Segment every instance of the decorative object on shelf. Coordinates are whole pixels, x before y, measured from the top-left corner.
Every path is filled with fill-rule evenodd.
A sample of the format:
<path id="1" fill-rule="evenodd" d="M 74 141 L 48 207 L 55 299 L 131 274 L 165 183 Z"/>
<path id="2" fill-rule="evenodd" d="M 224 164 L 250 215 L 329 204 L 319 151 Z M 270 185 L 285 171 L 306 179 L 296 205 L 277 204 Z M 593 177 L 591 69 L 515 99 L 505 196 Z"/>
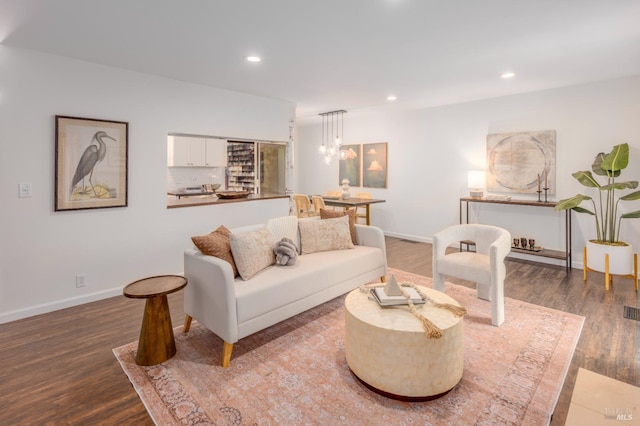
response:
<path id="1" fill-rule="evenodd" d="M 555 194 L 555 178 L 556 134 L 555 130 L 497 134 L 488 134 L 487 139 L 487 191 L 514 193 L 534 194 L 538 191 L 542 191 L 541 186 L 541 180 L 545 181 L 545 187 L 549 187 L 549 194 Z"/>
<path id="2" fill-rule="evenodd" d="M 596 155 L 590 170 L 578 171 L 571 175 L 587 188 L 596 188 L 599 192 L 599 203 L 595 202 L 590 195 L 578 194 L 573 197 L 559 201 L 555 208 L 557 211 L 570 209 L 579 213 L 586 213 L 595 216 L 596 231 L 597 239 L 588 241 L 584 253 L 584 281 L 588 270 L 593 270 L 605 273 L 605 284 L 608 291 L 611 274 L 630 276 L 634 273 L 633 256 L 633 249 L 630 244 L 620 240 L 620 230 L 622 219 L 640 218 L 640 210 L 622 214 L 618 210 L 618 202 L 623 201 L 629 201 L 640 200 L 640 191 L 635 191 L 616 199 L 616 190 L 629 190 L 638 188 L 638 181 L 619 182 L 615 180 L 629 164 L 629 147 L 627 143 L 613 146 L 612 151 L 606 154 L 602 152 Z M 594 211 L 579 206 L 585 201 L 591 201 Z M 595 175 L 606 177 L 605 184 L 600 184 L 593 175 L 592 170 Z M 635 286 L 637 292 L 637 265 L 635 271 Z"/>
<path id="3" fill-rule="evenodd" d="M 203 184 L 202 187 L 202 191 L 207 192 L 214 192 L 218 189 L 220 188 L 221 184 Z"/>
<path id="4" fill-rule="evenodd" d="M 485 186 L 485 172 L 478 170 L 472 170 L 468 172 L 468 186 L 469 192 L 471 197 L 483 197 L 484 193 L 483 190 Z"/>
<path id="5" fill-rule="evenodd" d="M 348 112 L 345 110 L 338 110 L 318 114 L 322 117 L 322 137 L 320 149 L 320 153 L 324 156 L 326 164 L 330 164 L 333 158 L 336 157 L 342 159 L 347 157 L 347 151 L 341 149 L 343 144 L 344 136 L 344 114 Z"/>
<path id="6" fill-rule="evenodd" d="M 533 250 L 535 246 L 535 239 L 530 239 L 529 238 L 528 243 L 529 248 Z"/>
<path id="7" fill-rule="evenodd" d="M 343 179 L 341 183 L 342 183 L 342 190 L 341 195 L 342 199 L 349 199 L 350 197 L 350 181 L 347 179 Z"/>
<path id="8" fill-rule="evenodd" d="M 74 210 L 119 207 L 126 207 L 128 202 L 128 122 L 61 116 L 56 116 L 55 157 L 55 211 Z"/>
<path id="9" fill-rule="evenodd" d="M 382 188 L 387 188 L 387 165 L 388 147 L 386 142 L 379 143 L 363 144 L 362 166 L 363 180 L 363 187 Z"/>

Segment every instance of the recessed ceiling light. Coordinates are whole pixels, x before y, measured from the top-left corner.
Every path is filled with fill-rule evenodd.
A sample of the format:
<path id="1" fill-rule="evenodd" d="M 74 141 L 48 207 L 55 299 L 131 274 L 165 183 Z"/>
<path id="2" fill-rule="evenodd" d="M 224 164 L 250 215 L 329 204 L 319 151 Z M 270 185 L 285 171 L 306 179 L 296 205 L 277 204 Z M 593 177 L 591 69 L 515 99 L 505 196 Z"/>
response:
<path id="1" fill-rule="evenodd" d="M 257 56 L 246 56 L 246 60 L 250 62 L 260 62 L 261 60 L 261 58 Z"/>
<path id="2" fill-rule="evenodd" d="M 504 79 L 509 79 L 515 77 L 515 73 L 513 72 L 506 72 L 502 74 L 501 73 L 501 78 Z"/>
<path id="3" fill-rule="evenodd" d="M 391 95 L 387 97 L 386 100 L 389 101 L 393 101 L 397 100 L 397 97 L 395 95 Z"/>

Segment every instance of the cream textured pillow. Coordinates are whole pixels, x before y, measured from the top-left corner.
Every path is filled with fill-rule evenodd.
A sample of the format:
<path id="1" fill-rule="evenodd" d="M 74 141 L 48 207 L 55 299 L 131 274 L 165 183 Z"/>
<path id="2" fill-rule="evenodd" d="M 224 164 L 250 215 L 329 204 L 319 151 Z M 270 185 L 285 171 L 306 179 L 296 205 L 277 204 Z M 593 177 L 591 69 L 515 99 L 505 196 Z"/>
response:
<path id="1" fill-rule="evenodd" d="M 356 209 L 351 209 L 346 211 L 332 210 L 320 209 L 320 217 L 322 220 L 345 216 L 349 216 L 349 227 L 353 245 L 358 244 L 357 239 L 357 235 L 355 227 L 356 221 Z"/>
<path id="2" fill-rule="evenodd" d="M 299 221 L 299 225 L 302 255 L 323 251 L 350 249 L 354 248 L 351 238 L 349 227 L 349 216 L 343 216 L 339 218 L 311 221 Z"/>
<path id="3" fill-rule="evenodd" d="M 281 241 L 283 238 L 287 238 L 293 241 L 294 243 L 298 241 L 298 216 L 283 216 L 270 219 L 267 221 L 266 228 L 270 230 L 273 236 L 274 244 Z M 299 247 L 297 247 L 298 253 L 299 251 Z"/>
<path id="4" fill-rule="evenodd" d="M 231 251 L 230 242 L 231 231 L 224 226 L 220 225 L 215 231 L 203 236 L 196 236 L 192 237 L 192 241 L 201 252 L 206 255 L 214 256 L 226 261 L 231 265 L 234 277 L 238 275 L 238 271 Z"/>
<path id="5" fill-rule="evenodd" d="M 275 263 L 275 255 L 273 251 L 273 237 L 270 231 L 266 227 L 258 230 L 250 232 L 238 234 L 231 234 L 230 239 L 231 250 L 239 273 L 242 279 L 246 281 L 267 267 Z"/>

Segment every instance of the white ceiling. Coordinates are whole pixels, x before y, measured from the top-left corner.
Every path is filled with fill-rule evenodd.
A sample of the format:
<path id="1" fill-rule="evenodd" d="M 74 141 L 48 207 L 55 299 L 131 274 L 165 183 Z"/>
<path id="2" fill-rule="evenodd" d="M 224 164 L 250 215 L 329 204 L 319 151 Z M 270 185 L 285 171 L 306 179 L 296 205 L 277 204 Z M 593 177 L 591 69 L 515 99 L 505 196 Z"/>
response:
<path id="1" fill-rule="evenodd" d="M 413 108 L 441 105 L 640 74 L 640 0 L 181 0 L 0 0 L 0 42 L 4 45 L 41 51 L 189 82 L 297 102 L 298 117 L 338 109 L 350 110 L 384 104 L 389 93 L 399 96 L 393 107 Z M 243 58 L 253 53 L 264 58 L 259 64 L 248 63 Z M 513 80 L 502 80 L 498 76 L 509 69 L 517 74 Z"/>

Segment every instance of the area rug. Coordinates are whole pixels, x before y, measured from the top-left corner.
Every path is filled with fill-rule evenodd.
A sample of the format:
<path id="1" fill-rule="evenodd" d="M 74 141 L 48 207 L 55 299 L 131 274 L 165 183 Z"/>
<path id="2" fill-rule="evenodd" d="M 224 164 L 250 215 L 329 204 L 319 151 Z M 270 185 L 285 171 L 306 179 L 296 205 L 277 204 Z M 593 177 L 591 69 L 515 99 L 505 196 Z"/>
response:
<path id="1" fill-rule="evenodd" d="M 511 299 L 505 298 L 505 323 L 500 327 L 491 326 L 489 302 L 477 299 L 475 290 L 447 283 L 446 292 L 469 310 L 464 319 L 464 370 L 462 379 L 451 392 L 438 399 L 426 402 L 403 402 L 386 398 L 367 389 L 350 372 L 344 356 L 344 296 L 331 301 L 241 340 L 235 344 L 230 365 L 226 370 L 221 367 L 222 340 L 195 321 L 186 336 L 176 327 L 177 355 L 157 366 L 143 367 L 135 365 L 136 342 L 114 349 L 114 353 L 155 423 L 159 425 L 368 425 L 544 425 L 549 423 L 560 392 L 585 318 Z M 391 269 L 398 280 L 431 287 L 431 278 Z"/>

